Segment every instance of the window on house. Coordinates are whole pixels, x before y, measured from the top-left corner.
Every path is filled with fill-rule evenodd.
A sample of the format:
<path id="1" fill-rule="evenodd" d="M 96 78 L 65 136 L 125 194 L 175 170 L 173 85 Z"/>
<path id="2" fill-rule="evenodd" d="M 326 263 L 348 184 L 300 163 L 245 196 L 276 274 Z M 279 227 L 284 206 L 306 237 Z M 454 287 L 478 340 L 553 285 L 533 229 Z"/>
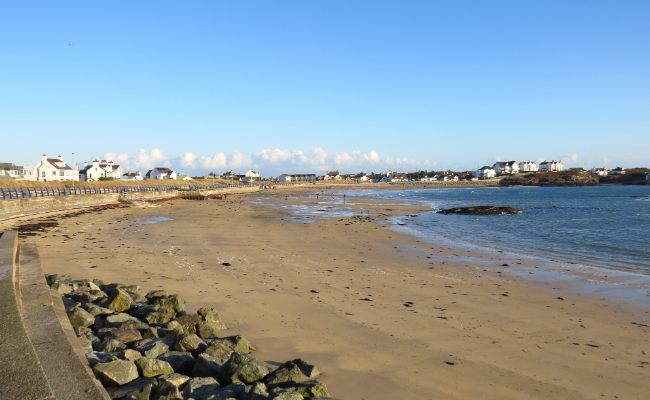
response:
<path id="1" fill-rule="evenodd" d="M 45 171 L 42 171 L 42 172 L 41 176 L 44 177 L 45 177 Z"/>

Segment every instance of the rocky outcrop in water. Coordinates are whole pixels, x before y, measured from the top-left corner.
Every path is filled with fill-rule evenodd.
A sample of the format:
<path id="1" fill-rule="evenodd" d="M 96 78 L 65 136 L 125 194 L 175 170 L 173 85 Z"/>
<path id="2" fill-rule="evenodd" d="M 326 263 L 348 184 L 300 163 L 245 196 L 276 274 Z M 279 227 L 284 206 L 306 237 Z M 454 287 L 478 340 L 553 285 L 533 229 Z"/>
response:
<path id="1" fill-rule="evenodd" d="M 242 336 L 219 337 L 218 332 L 226 328 L 217 311 L 211 308 L 202 308 L 195 314 L 186 312 L 185 303 L 180 297 L 161 290 L 145 293 L 136 285 L 129 286 L 116 283 L 107 285 L 100 281 L 62 279 L 57 275 L 48 275 L 46 279 L 51 288 L 56 290 L 62 295 L 68 316 L 82 346 L 94 374 L 107 390 L 112 399 L 163 400 L 179 399 L 210 400 L 297 400 L 305 398 L 330 398 L 325 385 L 313 379 L 319 375 L 318 368 L 299 359 L 289 361 L 272 370 L 251 355 L 257 349 Z"/>
<path id="2" fill-rule="evenodd" d="M 519 214 L 523 211 L 512 207 L 481 206 L 475 206 L 473 207 L 460 207 L 448 209 L 443 209 L 436 212 L 439 213 L 449 215 L 453 214 L 468 215 L 504 215 Z"/>
<path id="3" fill-rule="evenodd" d="M 592 186 L 600 184 L 597 176 L 587 172 L 563 171 L 561 172 L 540 172 L 517 175 L 505 178 L 500 181 L 500 186 Z"/>

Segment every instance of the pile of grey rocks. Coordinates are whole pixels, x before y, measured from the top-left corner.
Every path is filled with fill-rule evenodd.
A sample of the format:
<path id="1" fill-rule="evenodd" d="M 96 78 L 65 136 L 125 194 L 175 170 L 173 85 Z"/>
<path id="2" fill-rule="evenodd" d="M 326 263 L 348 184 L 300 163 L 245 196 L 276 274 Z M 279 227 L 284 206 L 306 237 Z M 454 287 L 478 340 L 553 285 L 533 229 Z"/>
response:
<path id="1" fill-rule="evenodd" d="M 149 400 L 191 399 L 196 400 L 263 400 L 267 399 L 286 400 L 318 399 L 331 398 L 325 385 L 313 379 L 320 374 L 316 367 L 299 359 L 288 361 L 272 370 L 251 355 L 257 349 L 242 336 L 219 337 L 218 332 L 227 328 L 214 308 L 202 308 L 193 314 L 186 313 L 185 302 L 177 295 L 169 295 L 164 289 L 145 293 L 136 285 L 106 284 L 100 280 L 74 280 L 50 274 L 46 278 L 49 287 L 62 295 L 68 317 L 82 345 L 91 368 L 112 399 Z"/>

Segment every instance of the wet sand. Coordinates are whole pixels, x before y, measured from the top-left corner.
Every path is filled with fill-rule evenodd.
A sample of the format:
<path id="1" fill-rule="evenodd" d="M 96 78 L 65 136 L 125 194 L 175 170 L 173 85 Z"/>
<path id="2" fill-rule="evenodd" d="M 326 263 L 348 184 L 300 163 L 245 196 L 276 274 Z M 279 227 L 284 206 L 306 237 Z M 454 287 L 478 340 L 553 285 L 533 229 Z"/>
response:
<path id="1" fill-rule="evenodd" d="M 45 272 L 138 285 L 146 291 L 161 288 L 182 295 L 190 312 L 202 307 L 216 307 L 229 328 L 223 335 L 242 334 L 259 348 L 256 357 L 272 366 L 299 357 L 318 366 L 332 396 L 344 399 L 591 399 L 598 398 L 643 399 L 650 393 L 650 326 L 650 315 L 646 309 L 572 293 L 562 285 L 539 284 L 514 278 L 500 260 L 428 243 L 382 228 L 390 216 L 428 211 L 424 208 L 356 198 L 354 202 L 360 217 L 309 218 L 310 223 L 297 222 L 282 209 L 258 204 L 261 195 L 267 205 L 315 204 L 314 189 L 280 188 L 262 193 L 228 196 L 228 200 L 192 201 L 178 200 L 150 208 L 118 208 L 56 220 L 60 224 L 44 233 L 21 240 L 37 243 Z M 172 220 L 142 225 L 147 217 L 166 217 Z M 337 203 L 329 201 L 330 212 L 336 212 Z"/>

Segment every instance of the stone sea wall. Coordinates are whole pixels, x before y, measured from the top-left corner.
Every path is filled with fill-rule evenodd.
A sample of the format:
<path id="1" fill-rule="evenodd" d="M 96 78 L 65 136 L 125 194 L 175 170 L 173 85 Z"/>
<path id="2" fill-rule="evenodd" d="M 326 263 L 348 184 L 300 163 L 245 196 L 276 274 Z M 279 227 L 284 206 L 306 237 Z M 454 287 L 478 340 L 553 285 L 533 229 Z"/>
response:
<path id="1" fill-rule="evenodd" d="M 254 357 L 255 347 L 242 336 L 220 337 L 219 332 L 227 328 L 214 308 L 201 308 L 195 313 L 187 313 L 184 300 L 159 289 L 145 294 L 137 285 L 107 284 L 99 280 L 72 280 L 50 274 L 47 278 L 48 286 L 62 295 L 68 317 L 82 345 L 93 372 L 113 399 L 162 400 L 174 399 L 215 400 L 237 399 L 242 400 L 293 400 L 329 398 L 328 387 L 314 379 L 320 374 L 316 367 L 300 359 L 289 361 L 272 370 Z"/>

